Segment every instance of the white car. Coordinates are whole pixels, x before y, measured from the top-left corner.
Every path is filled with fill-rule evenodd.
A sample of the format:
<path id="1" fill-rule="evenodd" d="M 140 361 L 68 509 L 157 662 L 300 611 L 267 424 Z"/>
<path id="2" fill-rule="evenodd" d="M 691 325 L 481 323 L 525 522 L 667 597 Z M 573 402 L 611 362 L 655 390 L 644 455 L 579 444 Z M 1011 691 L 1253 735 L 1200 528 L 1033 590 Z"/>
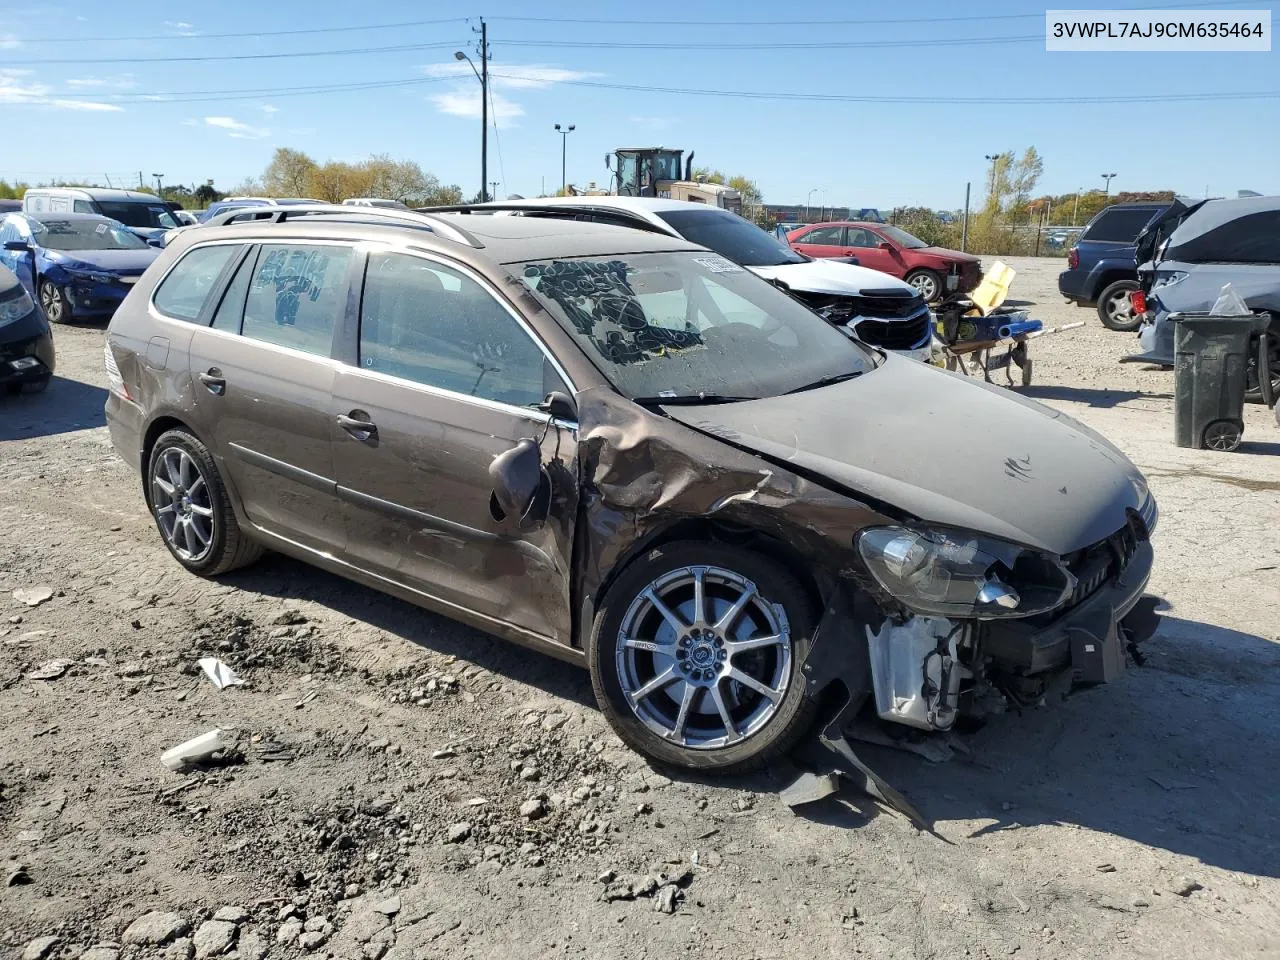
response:
<path id="1" fill-rule="evenodd" d="M 794 250 L 773 235 L 729 211 L 698 203 L 657 198 L 606 196 L 581 196 L 505 201 L 479 205 L 513 212 L 530 207 L 530 215 L 563 216 L 629 225 L 686 239 L 711 249 L 787 291 L 830 322 L 849 331 L 865 343 L 928 363 L 931 357 L 933 317 L 925 301 L 911 285 L 884 273 L 841 260 L 810 258 Z"/>

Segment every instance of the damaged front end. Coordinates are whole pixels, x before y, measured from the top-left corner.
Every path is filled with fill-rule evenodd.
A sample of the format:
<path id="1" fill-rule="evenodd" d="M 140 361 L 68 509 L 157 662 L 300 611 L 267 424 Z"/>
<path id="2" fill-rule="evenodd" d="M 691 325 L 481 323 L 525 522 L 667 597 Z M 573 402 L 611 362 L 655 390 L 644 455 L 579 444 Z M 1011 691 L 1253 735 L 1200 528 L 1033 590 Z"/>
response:
<path id="1" fill-rule="evenodd" d="M 864 343 L 883 349 L 911 355 L 928 350 L 932 332 L 932 315 L 923 298 L 905 285 L 903 289 L 865 290 L 856 295 L 789 289 L 790 294 L 833 325 L 848 330 Z"/>

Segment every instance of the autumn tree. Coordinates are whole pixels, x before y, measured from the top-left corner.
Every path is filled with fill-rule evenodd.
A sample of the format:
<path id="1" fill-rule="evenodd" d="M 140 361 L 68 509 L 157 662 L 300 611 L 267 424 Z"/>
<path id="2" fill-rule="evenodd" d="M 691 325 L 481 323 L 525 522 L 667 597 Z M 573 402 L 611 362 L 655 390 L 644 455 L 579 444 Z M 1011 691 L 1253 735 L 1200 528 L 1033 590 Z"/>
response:
<path id="1" fill-rule="evenodd" d="M 313 176 L 318 166 L 306 153 L 285 147 L 276 148 L 272 159 L 262 177 L 262 185 L 269 196 L 306 197 Z"/>

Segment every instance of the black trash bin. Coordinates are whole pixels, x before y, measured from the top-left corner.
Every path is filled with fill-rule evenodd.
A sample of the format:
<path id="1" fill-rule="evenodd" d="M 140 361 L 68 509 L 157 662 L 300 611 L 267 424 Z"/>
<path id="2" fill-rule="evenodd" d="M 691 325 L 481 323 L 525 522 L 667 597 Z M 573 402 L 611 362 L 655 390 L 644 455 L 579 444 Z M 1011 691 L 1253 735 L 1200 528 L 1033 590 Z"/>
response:
<path id="1" fill-rule="evenodd" d="M 1264 335 L 1271 321 L 1267 313 L 1231 316 L 1185 313 L 1170 315 L 1168 319 L 1175 324 L 1175 442 L 1176 446 L 1231 451 L 1239 445 L 1244 430 L 1243 413 L 1248 364 L 1258 347 L 1254 335 Z"/>

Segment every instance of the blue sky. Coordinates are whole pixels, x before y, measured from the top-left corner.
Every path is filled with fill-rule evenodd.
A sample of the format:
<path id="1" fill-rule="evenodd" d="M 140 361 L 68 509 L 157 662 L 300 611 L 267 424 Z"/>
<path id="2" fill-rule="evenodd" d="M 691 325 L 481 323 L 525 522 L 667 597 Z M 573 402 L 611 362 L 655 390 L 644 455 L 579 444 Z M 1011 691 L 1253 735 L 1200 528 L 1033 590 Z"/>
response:
<path id="1" fill-rule="evenodd" d="M 366 5 L 333 0 L 197 3 L 180 0 L 87 0 L 50 5 L 8 0 L 0 33 L 0 177 L 11 180 L 165 174 L 165 182 L 214 180 L 223 190 L 263 170 L 276 146 L 300 148 L 317 159 L 356 160 L 377 152 L 410 159 L 471 195 L 479 183 L 479 85 L 452 51 L 474 48 L 476 16 L 488 20 L 499 130 L 490 134 L 489 180 L 501 181 L 498 193 L 532 195 L 559 187 L 561 142 L 553 123 L 577 125 L 568 140 L 568 179 L 606 181 L 605 154 L 616 146 L 653 144 L 696 150 L 697 162 L 755 178 L 769 201 L 818 204 L 961 206 L 966 180 L 980 192 L 987 153 L 1036 146 L 1044 160 L 1043 193 L 1101 186 L 1101 172 L 1116 172 L 1112 190 L 1171 188 L 1194 195 L 1233 195 L 1239 187 L 1280 194 L 1280 48 L 1269 53 L 1046 53 L 1043 5 L 1001 0 L 960 5 L 951 0 L 918 0 L 912 4 L 818 1 L 793 5 L 744 0 L 673 4 L 528 3 L 391 0 Z M 806 102 L 617 89 L 627 85 L 672 89 L 915 98 L 912 102 Z M 1142 103 L 1007 103 L 1006 98 L 1083 98 L 1274 92 L 1270 99 Z M 362 53 L 235 60 L 184 59 L 352 50 Z M 289 89 L 360 84 L 388 85 L 301 95 Z M 429 20 L 445 22 L 409 26 L 286 33 Z M 672 44 L 741 44 L 732 50 L 671 49 Z M 533 21 L 533 17 L 573 21 L 629 17 L 629 24 Z M 853 20 L 859 23 L 780 23 L 792 10 L 797 21 Z M 1231 4 L 1233 8 L 1276 10 L 1276 2 Z"/>

